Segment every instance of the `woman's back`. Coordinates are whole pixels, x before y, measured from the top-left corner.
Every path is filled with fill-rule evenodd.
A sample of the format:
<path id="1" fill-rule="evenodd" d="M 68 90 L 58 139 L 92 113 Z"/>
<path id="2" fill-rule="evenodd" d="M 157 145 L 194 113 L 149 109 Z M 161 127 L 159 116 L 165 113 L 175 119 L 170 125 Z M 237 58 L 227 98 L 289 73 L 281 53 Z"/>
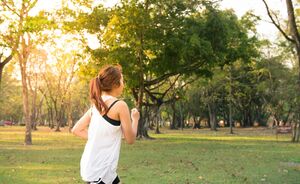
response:
<path id="1" fill-rule="evenodd" d="M 135 107 L 131 111 L 131 115 L 127 104 L 123 101 L 119 101 L 115 98 L 122 94 L 124 86 L 123 77 L 120 66 L 107 66 L 102 68 L 97 76 L 90 81 L 90 99 L 93 105 L 91 109 L 86 112 L 79 120 L 72 129 L 72 133 L 77 136 L 88 139 L 80 162 L 81 168 L 81 175 L 84 181 L 88 183 L 112 184 L 116 184 L 120 182 L 116 172 L 118 163 L 121 143 L 121 138 L 123 133 L 125 139 L 128 144 L 133 144 L 136 138 L 138 125 L 138 121 L 140 116 L 138 111 Z"/>
<path id="2" fill-rule="evenodd" d="M 119 154 L 120 150 L 122 133 L 120 123 L 116 117 L 109 117 L 114 115 L 113 108 L 115 104 L 119 100 L 115 100 L 110 96 L 103 96 L 103 101 L 110 104 L 108 112 L 102 115 L 100 113 L 94 105 L 91 109 L 91 119 L 90 124 L 88 130 L 88 138 L 81 161 L 81 175 L 84 181 L 97 181 L 101 178 L 104 183 L 111 183 L 115 179 L 117 175 L 116 171 L 119 158 Z"/>

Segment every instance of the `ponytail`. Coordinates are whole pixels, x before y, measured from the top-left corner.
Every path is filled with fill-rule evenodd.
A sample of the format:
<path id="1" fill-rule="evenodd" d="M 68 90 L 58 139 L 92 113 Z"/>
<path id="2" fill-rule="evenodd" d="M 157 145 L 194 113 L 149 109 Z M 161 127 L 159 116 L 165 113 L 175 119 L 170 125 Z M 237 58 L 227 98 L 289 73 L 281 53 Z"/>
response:
<path id="1" fill-rule="evenodd" d="M 92 79 L 90 82 L 90 99 L 92 103 L 96 107 L 100 114 L 107 111 L 108 109 L 107 105 L 104 102 L 101 96 L 103 91 L 107 92 L 111 91 L 114 87 L 119 87 L 121 83 L 120 82 L 122 76 L 121 72 L 121 68 L 119 65 L 115 66 L 108 65 L 108 66 L 102 68 L 99 73 L 97 77 Z"/>
<path id="2" fill-rule="evenodd" d="M 97 78 L 93 78 L 90 82 L 90 99 L 91 101 L 95 106 L 100 113 L 105 112 L 106 112 L 108 108 L 107 106 L 104 102 L 101 96 L 102 94 L 102 90 L 101 83 L 99 77 L 95 77 Z"/>

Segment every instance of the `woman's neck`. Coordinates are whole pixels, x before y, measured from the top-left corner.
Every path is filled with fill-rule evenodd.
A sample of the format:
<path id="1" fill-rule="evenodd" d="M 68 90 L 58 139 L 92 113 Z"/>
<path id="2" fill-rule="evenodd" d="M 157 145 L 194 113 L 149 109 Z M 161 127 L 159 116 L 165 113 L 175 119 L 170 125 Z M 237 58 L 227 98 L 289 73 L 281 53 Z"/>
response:
<path id="1" fill-rule="evenodd" d="M 109 96 L 117 97 L 117 95 L 115 93 L 111 92 L 102 92 L 102 95 Z"/>

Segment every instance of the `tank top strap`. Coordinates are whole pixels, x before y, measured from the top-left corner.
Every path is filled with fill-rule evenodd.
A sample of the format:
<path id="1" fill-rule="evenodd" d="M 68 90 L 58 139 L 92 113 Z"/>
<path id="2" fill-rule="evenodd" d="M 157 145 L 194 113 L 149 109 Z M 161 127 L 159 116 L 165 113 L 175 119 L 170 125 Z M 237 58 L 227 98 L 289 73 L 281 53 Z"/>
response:
<path id="1" fill-rule="evenodd" d="M 115 100 L 108 108 L 105 114 L 106 116 L 107 114 L 114 104 L 120 100 Z"/>

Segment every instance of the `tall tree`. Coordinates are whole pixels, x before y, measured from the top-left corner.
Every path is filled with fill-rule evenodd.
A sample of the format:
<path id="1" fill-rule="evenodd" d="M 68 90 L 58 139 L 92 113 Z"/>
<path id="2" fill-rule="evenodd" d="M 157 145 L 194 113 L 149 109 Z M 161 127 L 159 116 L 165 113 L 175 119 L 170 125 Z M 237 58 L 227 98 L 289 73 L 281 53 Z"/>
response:
<path id="1" fill-rule="evenodd" d="M 4 67 L 13 59 L 13 55 L 12 51 L 15 50 L 16 46 L 18 46 L 14 43 L 13 39 L 14 33 L 13 31 L 5 31 L 1 30 L 0 39 L 0 47 L 1 51 L 0 52 L 0 91 L 1 89 L 1 84 L 3 73 Z M 8 19 L 10 14 L 6 12 L 5 13 L 6 8 L 5 1 L 0 5 L 0 16 L 1 16 L 0 20 L 0 24 L 6 23 L 6 19 Z"/>
<path id="2" fill-rule="evenodd" d="M 296 52 L 297 59 L 298 63 L 298 93 L 300 97 L 300 35 L 297 24 L 296 17 L 296 13 L 294 9 L 294 5 L 292 0 L 286 0 L 286 8 L 288 16 L 288 23 L 289 27 L 288 31 L 282 27 L 276 18 L 276 17 L 272 12 L 269 7 L 266 1 L 267 0 L 262 0 L 265 5 L 268 15 L 272 22 L 283 36 L 288 41 L 293 45 Z M 299 141 L 300 133 L 300 120 L 298 119 L 293 129 L 294 130 L 292 136 L 292 142 Z M 300 103 L 298 101 L 298 105 L 297 109 L 299 114 L 300 107 Z"/>
<path id="3" fill-rule="evenodd" d="M 22 119 L 22 108 L 22 96 L 20 95 L 22 92 L 22 88 L 18 80 L 16 80 L 14 75 L 15 73 L 15 66 L 13 63 L 9 63 L 5 68 L 3 78 L 1 93 L 0 98 L 0 120 L 10 120 L 16 123 L 21 121 Z"/>
<path id="4" fill-rule="evenodd" d="M 50 22 L 42 11 L 37 16 L 30 16 L 29 12 L 36 6 L 38 0 L 28 0 L 16 1 L 12 0 L 8 1 L 7 0 L 3 0 L 1 4 L 4 11 L 9 13 L 12 18 L 9 23 L 9 31 L 13 31 L 15 34 L 11 39 L 13 43 L 12 54 L 15 54 L 18 61 L 21 75 L 22 86 L 23 106 L 23 111 L 24 121 L 26 125 L 25 136 L 25 145 L 32 145 L 31 130 L 30 110 L 29 99 L 28 85 L 27 70 L 27 66 L 29 57 L 32 50 L 36 45 L 35 41 L 38 40 L 39 33 L 50 25 L 51 21 Z"/>
<path id="5" fill-rule="evenodd" d="M 12 58 L 12 54 L 8 54 L 10 55 L 6 57 L 2 51 L 0 54 L 0 91 L 1 89 L 1 84 L 2 80 L 3 72 L 5 65 L 9 63 L 9 61 L 11 61 L 13 57 Z"/>
<path id="6" fill-rule="evenodd" d="M 79 54 L 74 50 L 68 50 L 68 52 L 63 51 L 63 48 L 58 48 L 52 51 L 57 54 L 55 54 L 55 60 L 52 61 L 52 64 L 45 63 L 44 66 L 45 70 L 42 74 L 42 78 L 46 85 L 45 88 L 46 91 L 44 95 L 48 101 L 47 105 L 49 109 L 53 112 L 53 118 L 55 122 L 56 126 L 55 131 L 60 131 L 60 127 L 61 127 L 63 123 L 63 119 L 66 113 L 71 117 L 70 111 L 71 109 L 70 105 L 71 95 L 71 89 L 74 79 L 80 58 Z M 67 43 L 67 41 L 63 45 L 67 47 L 66 45 L 70 45 L 73 43 Z"/>
<path id="7" fill-rule="evenodd" d="M 41 66 L 43 66 L 47 59 L 47 54 L 46 50 L 40 49 L 33 49 L 30 56 L 28 60 L 27 75 L 30 98 L 31 104 L 31 113 L 30 111 L 31 117 L 31 121 L 33 130 L 37 130 L 37 122 L 39 118 L 43 103 L 44 99 L 44 96 L 39 94 L 39 89 L 42 85 L 43 80 L 42 79 Z"/>
<path id="8" fill-rule="evenodd" d="M 28 13 L 36 4 L 38 0 L 28 1 L 22 0 L 21 5 L 22 6 L 18 6 L 16 2 L 12 1 L 8 1 L 4 0 L 2 4 L 6 10 L 11 12 L 11 14 L 17 17 L 16 21 L 17 25 L 15 28 L 16 33 L 16 37 L 14 39 L 15 44 L 14 49 L 12 52 L 16 52 L 19 64 L 22 81 L 23 108 L 24 121 L 26 125 L 25 138 L 25 145 L 32 145 L 31 133 L 30 108 L 29 107 L 28 90 L 26 70 L 27 66 L 27 62 L 30 52 L 32 45 L 31 38 L 30 34 L 26 33 L 24 29 L 26 23 L 26 19 L 29 17 Z"/>
<path id="9" fill-rule="evenodd" d="M 78 18 L 76 26 L 81 25 L 81 29 L 97 35 L 101 46 L 98 50 L 90 50 L 93 55 L 93 60 L 89 66 L 100 66 L 107 63 L 119 63 L 123 66 L 124 76 L 127 81 L 127 85 L 131 90 L 137 105 L 141 112 L 146 101 L 145 91 L 148 94 L 152 93 L 152 99 L 160 99 L 161 94 L 157 94 L 156 90 L 150 90 L 163 83 L 167 79 L 179 75 L 188 75 L 195 73 L 200 76 L 206 76 L 210 74 L 210 68 L 216 65 L 224 65 L 244 56 L 238 53 L 244 44 L 244 46 L 248 44 L 247 40 L 239 39 L 247 33 L 242 33 L 236 17 L 231 11 L 223 12 L 217 9 L 215 5 L 212 1 L 203 1 L 199 0 L 187 1 L 147 1 L 127 0 L 110 9 L 106 9 L 101 6 L 95 7 L 92 13 L 84 15 Z M 141 113 L 138 135 L 147 137 L 147 127 L 145 123 L 143 113 Z M 148 78 L 149 74 L 152 78 Z"/>

